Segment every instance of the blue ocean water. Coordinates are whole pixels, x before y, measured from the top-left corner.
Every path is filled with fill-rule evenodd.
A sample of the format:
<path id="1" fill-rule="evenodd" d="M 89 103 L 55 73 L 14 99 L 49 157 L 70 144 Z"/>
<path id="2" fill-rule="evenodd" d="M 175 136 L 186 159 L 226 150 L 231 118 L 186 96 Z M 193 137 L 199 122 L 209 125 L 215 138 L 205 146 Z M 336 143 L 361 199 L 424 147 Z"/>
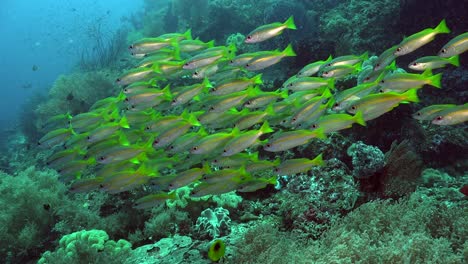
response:
<path id="1" fill-rule="evenodd" d="M 0 15 L 0 34 L 2 39 L 0 46 L 3 51 L 0 55 L 0 60 L 2 64 L 0 68 L 1 86 L 0 110 L 3 114 L 0 118 L 0 128 L 10 128 L 17 124 L 18 112 L 29 97 L 36 93 L 46 94 L 58 75 L 68 73 L 78 61 L 83 50 L 91 50 L 96 43 L 91 34 L 93 30 L 99 25 L 102 33 L 109 37 L 118 29 L 127 26 L 131 15 L 142 8 L 143 1 L 138 0 L 96 1 L 87 0 L 81 1 L 65 1 L 47 0 L 43 1 L 13 0 L 6 0 L 1 2 Z"/>

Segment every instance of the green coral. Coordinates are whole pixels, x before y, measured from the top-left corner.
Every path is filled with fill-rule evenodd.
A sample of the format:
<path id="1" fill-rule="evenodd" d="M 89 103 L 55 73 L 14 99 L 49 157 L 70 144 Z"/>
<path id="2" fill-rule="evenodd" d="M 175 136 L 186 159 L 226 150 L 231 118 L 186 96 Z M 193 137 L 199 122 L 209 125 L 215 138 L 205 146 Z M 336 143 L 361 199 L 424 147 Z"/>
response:
<path id="1" fill-rule="evenodd" d="M 53 252 L 48 251 L 44 253 L 42 257 L 38 262 L 39 264 L 56 263 L 66 263 L 70 264 L 77 263 L 121 263 L 131 254 L 131 243 L 125 240 L 121 239 L 117 241 L 111 240 L 106 232 L 101 230 L 82 230 L 65 236 L 60 239 L 59 246 L 57 250 Z"/>

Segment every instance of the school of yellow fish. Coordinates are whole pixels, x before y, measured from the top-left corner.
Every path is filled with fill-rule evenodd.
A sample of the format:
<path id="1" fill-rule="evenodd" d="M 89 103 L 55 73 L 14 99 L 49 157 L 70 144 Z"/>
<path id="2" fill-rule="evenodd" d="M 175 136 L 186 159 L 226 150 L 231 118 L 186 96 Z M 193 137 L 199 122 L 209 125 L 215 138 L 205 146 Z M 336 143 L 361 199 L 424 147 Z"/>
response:
<path id="1" fill-rule="evenodd" d="M 327 134 L 349 128 L 355 123 L 365 126 L 366 122 L 385 114 L 402 103 L 418 102 L 417 91 L 427 84 L 441 89 L 441 73 L 433 75 L 431 70 L 451 64 L 458 66 L 458 55 L 468 50 L 468 33 L 457 36 L 440 49 L 438 55 L 421 58 L 411 63 L 408 67 L 422 74 L 395 72 L 395 58 L 409 53 L 433 40 L 436 35 L 450 32 L 443 20 L 436 28 L 429 28 L 410 36 L 381 54 L 363 83 L 341 91 L 335 90 L 335 81 L 360 72 L 362 62 L 367 60 L 367 54 L 342 56 L 310 63 L 289 79 L 278 90 L 268 91 L 262 90 L 262 70 L 275 65 L 284 59 L 296 55 L 291 45 L 281 50 L 261 51 L 236 55 L 236 46 L 215 46 L 213 41 L 207 42 L 192 38 L 191 31 L 165 34 L 155 38 L 145 38 L 129 46 L 130 55 L 140 60 L 137 67 L 123 74 L 115 82 L 123 88 L 119 95 L 97 101 L 87 112 L 72 116 L 65 114 L 49 118 L 47 126 L 54 129 L 41 138 L 38 145 L 48 148 L 56 147 L 57 151 L 48 159 L 47 164 L 58 171 L 64 181 L 71 182 L 71 191 L 78 192 L 96 190 L 117 193 L 143 186 L 154 193 L 138 199 L 133 206 L 141 209 L 153 207 L 176 197 L 174 189 L 192 185 L 191 197 L 221 194 L 236 190 L 240 192 L 252 192 L 277 182 L 277 176 L 297 174 L 324 163 L 321 154 L 312 159 L 305 158 L 268 160 L 259 158 L 259 148 L 267 152 L 280 152 L 306 145 L 314 138 L 324 138 Z M 468 118 L 468 104 L 460 105 L 433 105 L 420 110 L 413 116 L 420 120 L 430 120 L 437 125 L 451 125 L 466 122 Z M 286 29 L 296 30 L 295 21 L 291 17 L 283 23 L 277 22 L 257 28 L 246 36 L 245 43 L 259 43 L 279 35 Z M 83 173 L 89 168 L 95 173 L 95 178 Z"/>

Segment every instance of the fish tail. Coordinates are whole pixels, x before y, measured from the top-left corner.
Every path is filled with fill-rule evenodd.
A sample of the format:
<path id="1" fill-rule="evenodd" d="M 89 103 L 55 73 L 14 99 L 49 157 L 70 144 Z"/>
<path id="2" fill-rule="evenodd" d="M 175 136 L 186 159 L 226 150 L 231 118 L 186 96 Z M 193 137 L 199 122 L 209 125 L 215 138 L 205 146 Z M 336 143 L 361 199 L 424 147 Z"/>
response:
<path id="1" fill-rule="evenodd" d="M 184 34 L 183 32 L 183 36 L 188 40 L 192 40 L 192 32 L 190 27 Z"/>
<path id="2" fill-rule="evenodd" d="M 262 74 L 261 73 L 253 77 L 253 84 L 263 84 L 262 78 Z"/>
<path id="3" fill-rule="evenodd" d="M 170 91 L 170 86 L 168 83 L 164 89 L 163 87 L 162 93 L 163 91 L 163 95 L 167 101 L 173 100 L 172 99 L 172 95 Z"/>
<path id="4" fill-rule="evenodd" d="M 441 73 L 431 76 L 429 80 L 430 80 L 430 85 L 431 85 L 437 88 L 441 88 L 441 81 L 442 73 Z"/>
<path id="5" fill-rule="evenodd" d="M 406 92 L 402 94 L 407 102 L 415 102 L 415 103 L 419 102 L 419 99 L 417 95 L 417 90 L 419 89 L 411 89 Z"/>
<path id="6" fill-rule="evenodd" d="M 323 129 L 322 128 L 318 128 L 320 129 L 317 129 L 313 131 L 314 133 L 314 137 L 320 139 L 325 140 L 326 138 L 326 136 Z"/>
<path id="7" fill-rule="evenodd" d="M 353 118 L 356 123 L 363 126 L 366 126 L 366 123 L 363 117 L 363 115 L 362 111 L 358 111 L 354 116 L 354 118 Z"/>
<path id="8" fill-rule="evenodd" d="M 319 155 L 315 157 L 312 161 L 315 165 L 320 166 L 324 166 L 325 164 L 324 160 L 323 159 L 322 154 L 319 154 Z"/>
<path id="9" fill-rule="evenodd" d="M 261 132 L 261 134 L 271 133 L 275 131 L 269 126 L 269 125 L 268 121 L 265 121 L 261 127 L 259 131 Z"/>
<path id="10" fill-rule="evenodd" d="M 127 117 L 125 116 L 123 116 L 119 122 L 119 126 L 123 128 L 130 128 L 128 122 Z"/>
<path id="11" fill-rule="evenodd" d="M 212 40 L 206 43 L 207 44 L 207 48 L 211 48 L 214 47 L 214 42 L 216 41 Z"/>
<path id="12" fill-rule="evenodd" d="M 361 56 L 360 54 L 360 59 L 363 61 L 368 60 L 368 51 L 364 52 Z"/>
<path id="13" fill-rule="evenodd" d="M 450 63 L 451 64 L 458 67 L 459 65 L 460 67 L 459 56 L 460 55 L 457 55 L 453 56 L 448 59 Z"/>
<path id="14" fill-rule="evenodd" d="M 296 55 L 296 54 L 293 49 L 291 44 L 289 44 L 282 52 L 283 55 L 287 57 L 297 56 Z"/>
<path id="15" fill-rule="evenodd" d="M 174 60 L 178 61 L 182 60 L 180 54 L 180 47 L 179 43 L 175 45 L 174 48 L 173 52 Z"/>
<path id="16" fill-rule="evenodd" d="M 273 103 L 270 103 L 265 109 L 265 114 L 266 112 L 267 116 L 270 116 L 271 117 L 275 115 L 275 112 L 273 107 Z"/>
<path id="17" fill-rule="evenodd" d="M 284 23 L 284 24 L 286 27 L 286 28 L 295 30 L 296 28 L 297 30 L 295 23 L 294 24 L 294 20 L 293 16 L 290 16 Z"/>
<path id="18" fill-rule="evenodd" d="M 325 88 L 321 96 L 321 97 L 325 98 L 329 98 L 332 97 L 332 92 L 331 94 L 330 89 L 326 88 Z"/>
<path id="19" fill-rule="evenodd" d="M 445 19 L 443 19 L 435 29 L 436 32 L 439 33 L 449 33 L 451 32 L 449 28 L 447 27 Z"/>
<path id="20" fill-rule="evenodd" d="M 332 90 L 336 89 L 335 88 L 335 79 L 333 78 L 329 78 L 327 82 L 328 82 L 328 88 L 330 88 Z"/>

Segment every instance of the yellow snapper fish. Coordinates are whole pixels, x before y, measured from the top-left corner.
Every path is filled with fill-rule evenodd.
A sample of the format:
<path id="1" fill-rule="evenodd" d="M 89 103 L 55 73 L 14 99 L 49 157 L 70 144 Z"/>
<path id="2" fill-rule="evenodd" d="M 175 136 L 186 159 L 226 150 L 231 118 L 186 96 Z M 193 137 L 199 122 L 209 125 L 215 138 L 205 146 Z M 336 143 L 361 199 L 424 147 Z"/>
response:
<path id="1" fill-rule="evenodd" d="M 255 57 L 259 55 L 258 52 L 254 52 L 252 53 L 246 53 L 238 55 L 233 58 L 229 61 L 229 65 L 231 66 L 238 67 L 243 67 L 250 61 Z"/>
<path id="2" fill-rule="evenodd" d="M 116 83 L 120 85 L 128 85 L 135 82 L 140 81 L 142 81 L 150 78 L 154 76 L 155 74 L 155 70 L 154 72 L 153 68 L 147 68 L 144 67 L 140 68 L 136 68 L 129 71 L 120 77 L 116 79 Z"/>
<path id="3" fill-rule="evenodd" d="M 432 121 L 433 124 L 446 126 L 444 125 L 453 125 L 463 123 L 467 121 L 468 121 L 468 103 L 466 104 L 457 106 L 446 109 L 437 113 L 437 115 Z"/>
<path id="4" fill-rule="evenodd" d="M 218 195 L 230 192 L 236 190 L 240 183 L 239 183 L 235 181 L 227 180 L 229 181 L 222 181 L 214 183 L 209 183 L 203 182 L 200 184 L 196 185 L 192 191 L 190 193 L 190 197 L 197 198 L 202 197 L 208 195 Z"/>
<path id="5" fill-rule="evenodd" d="M 278 132 L 270 138 L 268 139 L 268 143 L 263 147 L 265 151 L 271 152 L 275 152 L 284 151 L 298 146 L 305 145 L 313 138 L 326 138 L 322 130 L 318 129 L 319 130 L 297 130 L 286 132 Z"/>
<path id="6" fill-rule="evenodd" d="M 353 116 L 346 114 L 331 114 L 322 116 L 320 119 L 311 126 L 311 130 L 316 129 L 322 129 L 325 134 L 338 131 L 349 128 L 355 123 L 365 126 L 366 124 L 364 120 L 361 112 L 358 112 Z"/>
<path id="7" fill-rule="evenodd" d="M 237 187 L 237 191 L 242 192 L 254 192 L 258 190 L 266 188 L 267 185 L 276 185 L 277 183 L 277 176 L 273 176 L 269 178 L 257 178 L 249 180 L 246 182 L 242 183 Z"/>
<path id="8" fill-rule="evenodd" d="M 167 146 L 177 139 L 179 137 L 185 134 L 191 127 L 196 126 L 200 126 L 201 124 L 194 117 L 193 119 L 183 120 L 176 122 L 170 127 L 166 130 L 164 131 L 155 138 L 153 142 L 153 147 L 156 148 L 163 148 Z"/>
<path id="9" fill-rule="evenodd" d="M 296 75 L 296 77 L 300 78 L 301 77 L 309 77 L 319 72 L 319 71 L 322 67 L 324 65 L 328 63 L 332 60 L 332 56 L 330 55 L 326 60 L 322 60 L 310 63 L 302 68 Z"/>
<path id="10" fill-rule="evenodd" d="M 261 122 L 267 117 L 272 117 L 276 114 L 273 108 L 273 104 L 271 104 L 263 110 L 250 112 L 248 108 L 244 108 L 239 114 L 239 118 L 240 119 L 236 120 L 235 126 L 240 130 L 244 130 L 251 127 L 256 124 Z"/>
<path id="11" fill-rule="evenodd" d="M 62 129 L 57 129 L 49 132 L 41 138 L 38 142 L 38 146 L 44 147 L 45 148 L 49 148 L 62 144 L 72 136 L 72 135 L 76 133 L 70 128 L 60 128 Z"/>
<path id="12" fill-rule="evenodd" d="M 196 40 L 182 40 L 179 44 L 180 51 L 188 53 L 201 51 L 206 49 L 214 47 L 214 40 L 208 42 L 204 42 L 198 39 L 194 39 Z"/>
<path id="13" fill-rule="evenodd" d="M 412 117 L 418 120 L 424 121 L 425 120 L 430 120 L 432 121 L 437 115 L 440 112 L 447 109 L 452 108 L 456 106 L 455 104 L 436 104 L 438 105 L 433 105 L 425 107 L 421 109 L 412 115 Z"/>
<path id="14" fill-rule="evenodd" d="M 331 60 L 330 62 L 326 63 L 322 66 L 323 68 L 327 67 L 343 65 L 349 65 L 351 66 L 362 62 L 368 59 L 368 52 L 366 52 L 358 56 L 356 55 L 346 55 L 337 57 Z"/>
<path id="15" fill-rule="evenodd" d="M 194 79 L 201 79 L 213 76 L 214 75 L 220 70 L 222 66 L 220 65 L 224 62 L 228 60 L 224 59 L 220 59 L 220 60 L 208 65 L 198 68 L 193 72 L 192 77 Z"/>
<path id="16" fill-rule="evenodd" d="M 356 65 L 341 65 L 331 66 L 323 68 L 323 72 L 321 73 L 321 77 L 326 78 L 341 78 L 346 76 L 350 74 L 356 73 L 361 70 L 360 69 L 360 65 Z"/>
<path id="17" fill-rule="evenodd" d="M 319 109 L 322 104 L 326 102 L 328 98 L 332 97 L 330 90 L 326 89 L 324 93 L 320 96 L 316 97 L 313 98 L 304 103 L 303 106 L 299 108 L 291 118 L 290 125 L 295 126 L 301 123 L 307 119 L 310 123 L 312 118 L 313 120 L 315 116 L 312 114 L 318 109 Z"/>
<path id="18" fill-rule="evenodd" d="M 451 40 L 441 48 L 442 49 L 438 52 L 438 56 L 445 58 L 446 58 L 461 54 L 467 51 L 468 49 L 468 32 L 466 32 L 460 35 L 459 35 Z"/>
<path id="19" fill-rule="evenodd" d="M 347 110 L 350 114 L 355 114 L 359 111 L 362 111 L 363 119 L 366 121 L 374 119 L 390 111 L 401 103 L 406 102 L 419 102 L 419 98 L 417 96 L 417 89 L 411 89 L 406 92 L 401 94 L 393 92 L 374 94 L 369 95 L 353 103 Z"/>
<path id="20" fill-rule="evenodd" d="M 223 150 L 222 156 L 231 156 L 244 150 L 255 144 L 259 143 L 259 137 L 265 134 L 275 131 L 271 128 L 266 120 L 259 130 L 252 130 L 242 133 L 234 134 L 231 140 L 226 143 Z"/>
<path id="21" fill-rule="evenodd" d="M 294 23 L 293 16 L 291 16 L 283 23 L 277 22 L 266 25 L 261 26 L 257 28 L 248 34 L 245 39 L 245 43 L 258 43 L 269 39 L 279 35 L 286 29 L 291 29 L 295 30 L 296 28 L 295 24 Z"/>
<path id="22" fill-rule="evenodd" d="M 442 68 L 449 64 L 451 64 L 458 67 L 459 65 L 459 57 L 460 56 L 456 55 L 449 58 L 442 58 L 438 56 L 428 56 L 420 58 L 410 63 L 408 66 L 410 69 L 418 71 L 423 71 L 427 69 L 433 69 Z"/>
<path id="23" fill-rule="evenodd" d="M 134 204 L 134 208 L 139 209 L 146 209 L 154 207 L 163 204 L 168 200 L 173 200 L 177 199 L 177 196 L 175 191 L 173 191 L 169 193 L 162 193 L 164 192 L 148 195 L 138 199 Z"/>
<path id="24" fill-rule="evenodd" d="M 346 110 L 350 104 L 376 91 L 378 87 L 379 79 L 371 83 L 363 83 L 351 88 L 345 90 L 338 93 L 334 98 L 335 102 L 332 108 L 335 111 L 339 111 Z"/>
<path id="25" fill-rule="evenodd" d="M 264 69 L 269 67 L 280 62 L 283 58 L 296 56 L 296 54 L 292 48 L 291 44 L 290 44 L 282 51 L 272 51 L 262 52 L 260 55 L 256 56 L 249 61 L 245 66 L 246 69 L 250 71 L 256 71 Z"/>
<path id="26" fill-rule="evenodd" d="M 223 58 L 228 58 L 226 57 L 231 56 L 227 53 L 227 49 L 221 52 L 217 51 L 209 51 L 211 52 L 206 51 L 195 56 L 187 60 L 183 66 L 183 69 L 190 70 L 196 69 L 205 66 L 212 64 L 217 61 Z"/>
<path id="27" fill-rule="evenodd" d="M 446 25 L 445 19 L 443 19 L 436 28 L 428 28 L 421 31 L 410 36 L 405 38 L 397 47 L 394 52 L 394 55 L 398 57 L 412 52 L 430 42 L 434 39 L 437 34 L 446 33 L 450 33 L 450 29 Z"/>
<path id="28" fill-rule="evenodd" d="M 239 78 L 232 80 L 228 80 L 221 83 L 217 85 L 212 89 L 210 91 L 211 94 L 216 95 L 224 95 L 244 90 L 248 87 L 252 85 L 261 84 L 263 83 L 262 78 L 262 74 L 259 74 L 251 78 Z"/>
<path id="29" fill-rule="evenodd" d="M 203 176 L 201 180 L 204 183 L 214 184 L 222 182 L 236 182 L 238 183 L 246 181 L 246 180 L 251 178 L 251 176 L 247 171 L 246 173 L 245 167 L 240 167 L 242 168 L 232 169 L 223 169 L 215 171 L 212 172 Z"/>
<path id="30" fill-rule="evenodd" d="M 218 149 L 231 139 L 236 132 L 236 128 L 232 131 L 228 133 L 224 132 L 220 132 L 208 135 L 195 144 L 194 145 L 190 151 L 191 154 L 196 154 L 200 155 L 205 154 L 211 154 L 216 153 L 221 151 Z"/>
<path id="31" fill-rule="evenodd" d="M 88 142 L 92 143 L 104 140 L 108 138 L 112 135 L 116 133 L 120 128 L 130 128 L 127 121 L 126 117 L 124 116 L 125 117 L 121 118 L 119 122 L 113 122 L 103 125 L 100 126 L 89 132 L 89 134 L 87 137 Z"/>
<path id="32" fill-rule="evenodd" d="M 394 62 L 396 57 L 394 54 L 396 50 L 399 47 L 396 45 L 389 48 L 380 54 L 376 62 L 375 62 L 373 70 L 375 71 L 379 71 L 383 69 Z"/>
<path id="33" fill-rule="evenodd" d="M 175 96 L 171 103 L 172 106 L 176 106 L 185 104 L 194 99 L 201 93 L 205 94 L 212 86 L 208 78 L 205 78 L 203 82 L 198 84 L 191 85 L 186 87 Z"/>
<path id="34" fill-rule="evenodd" d="M 172 154 L 182 153 L 190 150 L 191 147 L 198 141 L 209 134 L 206 131 L 203 127 L 199 127 L 201 128 L 196 132 L 191 132 L 179 137 L 166 148 L 167 153 Z"/>
<path id="35" fill-rule="evenodd" d="M 174 178 L 169 182 L 168 186 L 169 190 L 174 190 L 188 185 L 196 181 L 201 179 L 204 175 L 212 173 L 212 171 L 209 166 L 205 163 L 202 168 L 194 168 L 180 172 L 178 172 Z"/>
<path id="36" fill-rule="evenodd" d="M 284 99 L 288 97 L 288 91 L 286 90 L 281 91 L 281 93 L 279 90 L 272 92 L 261 92 L 256 96 L 247 100 L 244 104 L 243 106 L 247 108 L 252 109 L 263 107 L 268 105 L 278 100 L 279 99 Z"/>
<path id="37" fill-rule="evenodd" d="M 87 192 L 100 189 L 101 185 L 104 180 L 104 178 L 100 177 L 95 177 L 93 178 L 85 178 L 79 179 L 75 181 L 71 184 L 70 190 L 72 193 Z"/>
<path id="38" fill-rule="evenodd" d="M 145 38 L 136 42 L 129 46 L 129 48 L 128 48 L 132 55 L 135 54 L 145 54 L 153 52 L 169 46 L 174 45 L 174 41 L 172 39 L 156 38 Z"/>
<path id="39" fill-rule="evenodd" d="M 317 166 L 324 166 L 325 164 L 322 157 L 322 154 L 320 154 L 312 160 L 305 158 L 291 159 L 283 161 L 280 165 L 274 168 L 274 173 L 281 176 L 284 175 L 292 175 L 309 171 L 312 167 Z"/>
<path id="40" fill-rule="evenodd" d="M 294 78 L 287 81 L 283 86 L 284 89 L 288 89 L 294 91 L 301 91 L 319 89 L 325 87 L 327 87 L 333 90 L 334 88 L 334 79 L 325 79 L 317 77 L 302 77 L 298 78 Z"/>
<path id="41" fill-rule="evenodd" d="M 433 76 L 430 69 L 426 69 L 422 74 L 400 73 L 396 73 L 390 74 L 386 76 L 380 81 L 379 85 L 381 86 L 380 90 L 383 92 L 393 91 L 400 92 L 404 92 L 410 89 L 415 88 L 420 88 L 427 84 L 437 88 L 441 88 L 441 83 L 442 73 L 437 74 Z"/>

